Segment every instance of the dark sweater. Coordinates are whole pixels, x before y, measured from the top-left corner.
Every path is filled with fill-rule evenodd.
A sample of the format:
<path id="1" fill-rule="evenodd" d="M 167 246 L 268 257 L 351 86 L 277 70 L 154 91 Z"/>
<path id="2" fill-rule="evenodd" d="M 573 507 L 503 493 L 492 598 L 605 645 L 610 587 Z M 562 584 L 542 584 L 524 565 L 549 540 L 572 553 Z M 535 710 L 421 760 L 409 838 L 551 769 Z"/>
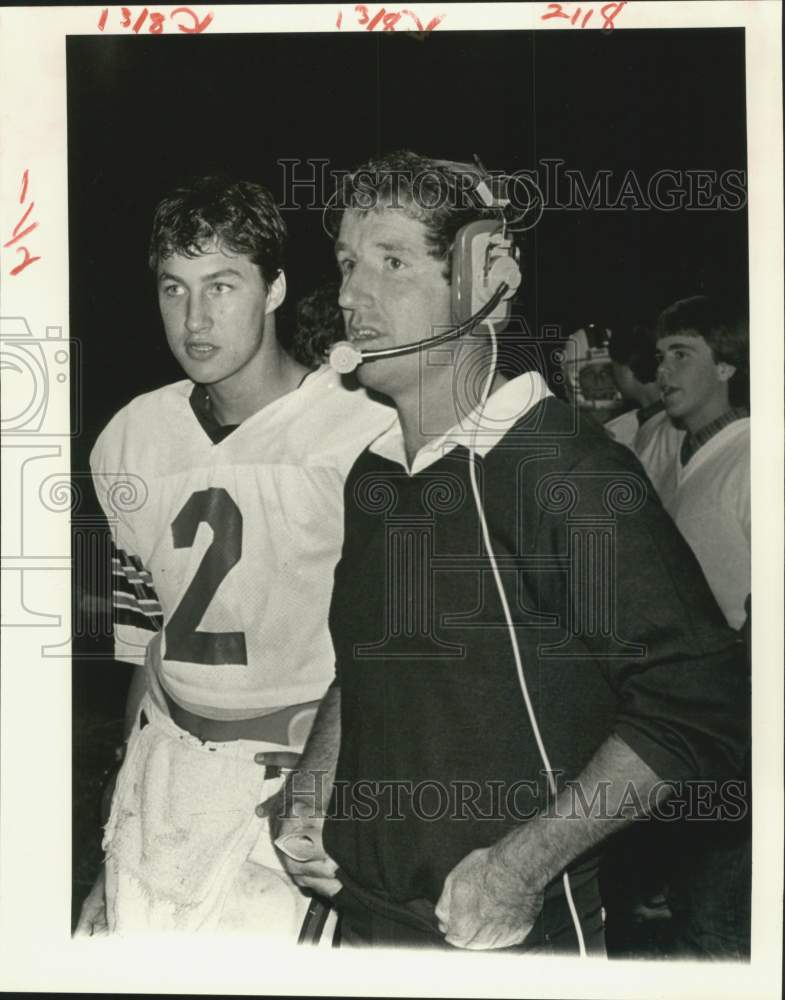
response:
<path id="1" fill-rule="evenodd" d="M 343 553 L 336 570 L 330 621 L 341 691 L 342 735 L 332 813 L 325 827 L 325 846 L 350 881 L 362 887 L 381 907 L 419 909 L 438 900 L 447 873 L 474 848 L 488 846 L 547 802 L 547 784 L 520 690 L 510 640 L 483 543 L 468 476 L 469 451 L 461 446 L 411 478 L 400 466 L 367 450 L 358 458 L 345 487 L 346 530 Z M 741 771 L 748 734 L 749 691 L 736 634 L 728 629 L 692 553 L 661 506 L 635 455 L 590 427 L 574 428 L 570 408 L 550 397 L 521 418 L 478 463 L 478 477 L 493 546 L 515 623 L 527 684 L 542 737 L 560 786 L 577 776 L 609 733 L 618 734 L 663 780 L 736 777 Z"/>

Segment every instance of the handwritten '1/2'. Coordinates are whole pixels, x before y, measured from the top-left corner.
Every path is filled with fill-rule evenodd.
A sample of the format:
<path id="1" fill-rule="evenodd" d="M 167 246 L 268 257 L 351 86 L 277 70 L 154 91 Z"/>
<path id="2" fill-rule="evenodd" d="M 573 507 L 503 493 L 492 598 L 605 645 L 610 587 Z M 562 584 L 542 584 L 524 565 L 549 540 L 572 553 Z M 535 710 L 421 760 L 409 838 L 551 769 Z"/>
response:
<path id="1" fill-rule="evenodd" d="M 120 10 L 121 21 L 119 26 L 139 34 L 149 16 L 149 22 L 147 30 L 149 34 L 163 34 L 166 24 L 166 16 L 160 12 L 150 11 L 145 6 L 135 18 L 130 8 L 123 6 Z M 180 32 L 192 34 L 203 33 L 213 19 L 213 13 L 209 13 L 200 21 L 198 16 L 192 9 L 185 7 L 178 7 L 169 14 L 169 19 L 173 22 Z M 104 32 L 109 14 L 109 8 L 103 8 L 98 21 L 98 29 Z"/>
<path id="2" fill-rule="evenodd" d="M 35 230 L 39 226 L 37 221 L 32 222 L 24 228 L 36 204 L 32 200 L 14 228 L 10 239 L 3 244 L 3 248 L 10 248 Z M 11 276 L 15 276 L 23 272 L 28 266 L 41 259 L 40 255 L 33 257 L 25 245 L 16 246 L 16 253 L 23 253 L 23 260 L 8 272 Z M 27 197 L 29 177 L 29 169 L 24 169 L 19 200 L 20 205 L 24 205 Z"/>
<path id="3" fill-rule="evenodd" d="M 385 8 L 380 8 L 372 17 L 367 5 L 359 4 L 354 7 L 358 26 L 364 27 L 366 31 L 374 31 L 379 25 L 383 25 L 382 31 L 395 31 L 397 25 L 403 16 L 409 16 L 416 26 L 416 32 L 422 34 L 434 30 L 444 18 L 445 14 L 435 17 L 424 27 L 418 16 L 410 10 L 406 9 L 388 12 Z M 339 11 L 336 21 L 336 27 L 341 29 L 343 18 L 343 12 Z M 415 28 L 405 28 L 405 30 L 414 32 Z"/>

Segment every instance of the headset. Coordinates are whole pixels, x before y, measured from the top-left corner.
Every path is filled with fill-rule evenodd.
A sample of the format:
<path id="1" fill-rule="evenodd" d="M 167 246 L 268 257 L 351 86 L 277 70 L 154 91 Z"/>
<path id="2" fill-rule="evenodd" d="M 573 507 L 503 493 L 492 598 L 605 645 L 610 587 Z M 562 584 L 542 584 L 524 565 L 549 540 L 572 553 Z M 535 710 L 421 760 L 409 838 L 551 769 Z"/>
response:
<path id="1" fill-rule="evenodd" d="M 365 352 L 346 340 L 335 343 L 329 352 L 328 360 L 331 367 L 340 374 L 348 374 L 363 363 L 422 351 L 459 337 L 470 331 L 481 322 L 492 323 L 495 332 L 503 330 L 510 318 L 510 301 L 521 283 L 521 274 L 518 249 L 507 235 L 507 222 L 504 211 L 510 201 L 492 192 L 490 177 L 478 161 L 478 166 L 436 161 L 455 173 L 472 173 L 478 178 L 474 189 L 486 207 L 499 210 L 500 219 L 481 219 L 463 226 L 455 237 L 451 257 L 451 309 L 454 326 L 440 334 L 398 347 Z"/>
<path id="2" fill-rule="evenodd" d="M 361 351 L 348 341 L 337 342 L 329 352 L 329 365 L 339 374 L 349 374 L 361 364 L 422 351 L 459 337 L 483 323 L 490 335 L 492 352 L 489 372 L 483 387 L 469 450 L 469 479 L 483 539 L 506 623 L 516 667 L 517 677 L 536 744 L 554 797 L 557 793 L 555 777 L 537 722 L 523 671 L 522 660 L 511 612 L 499 571 L 477 481 L 477 437 L 496 371 L 497 355 L 497 335 L 506 326 L 510 316 L 510 300 L 521 283 L 521 273 L 517 248 L 507 236 L 507 222 L 504 212 L 509 202 L 491 191 L 489 175 L 475 155 L 476 166 L 436 161 L 451 170 L 471 171 L 479 178 L 475 189 L 486 206 L 498 210 L 500 219 L 483 219 L 467 224 L 458 231 L 453 245 L 451 262 L 452 282 L 451 310 L 456 325 L 443 333 L 399 347 L 374 351 Z M 572 894 L 569 876 L 565 870 L 562 881 L 581 956 L 586 957 L 585 941 Z"/>

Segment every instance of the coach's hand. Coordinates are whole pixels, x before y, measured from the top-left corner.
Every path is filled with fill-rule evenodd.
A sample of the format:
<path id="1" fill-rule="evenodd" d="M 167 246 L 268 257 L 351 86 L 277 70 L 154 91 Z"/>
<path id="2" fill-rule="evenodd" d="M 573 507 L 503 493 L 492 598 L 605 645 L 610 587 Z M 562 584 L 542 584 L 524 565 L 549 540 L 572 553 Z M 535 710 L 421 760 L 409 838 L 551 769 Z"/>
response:
<path id="1" fill-rule="evenodd" d="M 445 934 L 446 942 L 456 947 L 475 950 L 506 948 L 523 942 L 541 912 L 544 896 L 544 880 L 533 873 L 524 873 L 506 867 L 498 847 L 474 850 L 457 864 L 448 875 L 435 910 L 441 932 Z"/>
<path id="2" fill-rule="evenodd" d="M 73 936 L 77 937 L 95 936 L 108 934 L 105 899 L 105 878 L 103 868 L 89 894 L 83 903 L 78 923 Z"/>
<path id="3" fill-rule="evenodd" d="M 295 801 L 287 818 L 280 819 L 275 825 L 276 845 L 282 844 L 278 852 L 286 869 L 295 883 L 327 897 L 334 896 L 343 886 L 334 876 L 338 866 L 325 852 L 322 840 L 324 817 L 313 816 L 313 803 L 305 801 L 299 802 Z"/>

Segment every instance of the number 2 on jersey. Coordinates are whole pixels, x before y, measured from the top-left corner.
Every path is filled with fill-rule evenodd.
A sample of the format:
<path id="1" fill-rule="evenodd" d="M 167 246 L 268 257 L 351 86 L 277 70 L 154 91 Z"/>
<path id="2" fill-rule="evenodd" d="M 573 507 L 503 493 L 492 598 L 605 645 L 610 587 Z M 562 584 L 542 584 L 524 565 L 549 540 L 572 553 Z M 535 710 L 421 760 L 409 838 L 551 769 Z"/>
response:
<path id="1" fill-rule="evenodd" d="M 213 487 L 193 493 L 171 524 L 174 548 L 192 547 L 200 523 L 207 523 L 213 531 L 213 539 L 206 551 L 192 580 L 165 628 L 167 660 L 213 665 L 222 664 L 248 664 L 244 632 L 216 632 L 196 631 L 223 579 L 240 559 L 242 548 L 242 514 L 226 489 Z"/>

